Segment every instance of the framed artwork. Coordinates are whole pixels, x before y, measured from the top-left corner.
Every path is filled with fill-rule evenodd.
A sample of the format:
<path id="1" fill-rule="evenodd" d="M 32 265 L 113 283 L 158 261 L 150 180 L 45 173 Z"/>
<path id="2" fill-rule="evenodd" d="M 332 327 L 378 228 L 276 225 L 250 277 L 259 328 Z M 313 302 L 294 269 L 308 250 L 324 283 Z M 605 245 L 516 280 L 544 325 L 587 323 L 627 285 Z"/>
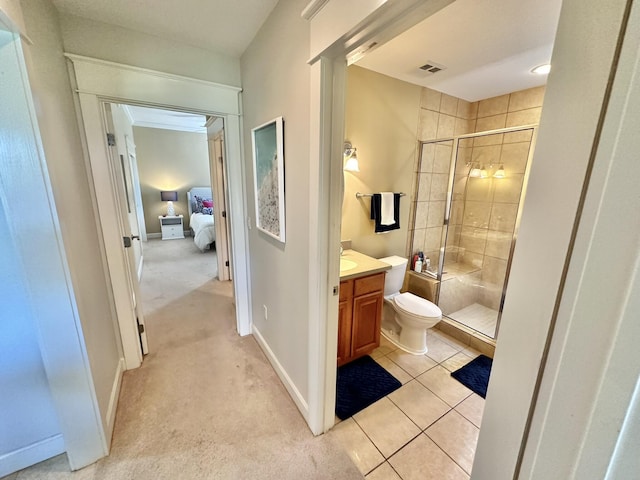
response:
<path id="1" fill-rule="evenodd" d="M 285 202 L 284 179 L 283 130 L 283 118 L 279 117 L 252 129 L 252 136 L 255 198 L 256 208 L 256 226 L 260 230 L 281 242 L 285 244 Z"/>

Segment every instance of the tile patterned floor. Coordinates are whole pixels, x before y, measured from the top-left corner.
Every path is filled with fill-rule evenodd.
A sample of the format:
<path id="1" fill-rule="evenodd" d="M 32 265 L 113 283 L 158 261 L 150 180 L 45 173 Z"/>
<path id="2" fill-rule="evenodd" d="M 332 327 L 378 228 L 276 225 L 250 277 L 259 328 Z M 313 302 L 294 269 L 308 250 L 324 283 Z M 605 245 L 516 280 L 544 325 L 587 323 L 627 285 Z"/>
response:
<path id="1" fill-rule="evenodd" d="M 429 350 L 426 355 L 416 356 L 403 352 L 382 337 L 380 347 L 370 355 L 402 383 L 402 387 L 350 418 L 337 424 L 329 434 L 337 438 L 367 480 L 469 480 L 485 401 L 451 377 L 450 373 L 475 358 L 479 353 L 437 330 L 429 330 L 427 342 Z"/>

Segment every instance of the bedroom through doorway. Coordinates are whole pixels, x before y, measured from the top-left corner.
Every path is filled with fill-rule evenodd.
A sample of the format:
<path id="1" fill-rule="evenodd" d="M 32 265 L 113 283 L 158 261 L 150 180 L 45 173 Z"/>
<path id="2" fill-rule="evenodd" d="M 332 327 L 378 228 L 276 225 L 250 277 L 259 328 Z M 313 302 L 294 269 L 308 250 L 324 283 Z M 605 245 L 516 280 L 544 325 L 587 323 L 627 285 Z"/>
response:
<path id="1" fill-rule="evenodd" d="M 140 286 L 136 308 L 139 322 L 143 331 L 146 317 L 171 306 L 172 302 L 189 295 L 211 282 L 224 283 L 214 289 L 233 295 L 229 263 L 229 246 L 227 204 L 228 197 L 225 165 L 224 120 L 219 117 L 143 106 L 111 103 L 105 105 L 108 128 L 108 142 L 113 162 L 114 173 L 122 187 L 118 189 L 123 199 L 122 216 L 126 218 L 131 234 L 129 257 L 132 263 L 131 276 L 135 276 Z M 141 335 L 142 352 L 147 353 L 146 336 Z"/>

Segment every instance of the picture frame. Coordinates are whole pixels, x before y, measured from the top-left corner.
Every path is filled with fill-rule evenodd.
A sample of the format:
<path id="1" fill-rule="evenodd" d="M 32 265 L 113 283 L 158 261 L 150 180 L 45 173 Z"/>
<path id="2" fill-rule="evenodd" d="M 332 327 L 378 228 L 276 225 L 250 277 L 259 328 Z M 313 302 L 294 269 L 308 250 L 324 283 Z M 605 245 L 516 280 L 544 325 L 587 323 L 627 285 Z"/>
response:
<path id="1" fill-rule="evenodd" d="M 252 129 L 253 166 L 254 178 L 254 188 L 256 227 L 261 231 L 285 244 L 285 216 L 284 151 L 283 143 L 284 131 L 284 124 L 283 117 L 278 117 Z"/>

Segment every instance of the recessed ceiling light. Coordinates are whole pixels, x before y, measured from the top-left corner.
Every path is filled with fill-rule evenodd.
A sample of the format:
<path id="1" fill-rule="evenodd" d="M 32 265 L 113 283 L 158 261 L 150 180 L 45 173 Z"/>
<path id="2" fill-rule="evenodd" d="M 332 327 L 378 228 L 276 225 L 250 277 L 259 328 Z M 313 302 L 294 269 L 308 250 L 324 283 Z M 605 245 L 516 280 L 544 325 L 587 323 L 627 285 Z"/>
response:
<path id="1" fill-rule="evenodd" d="M 543 64 L 538 66 L 537 66 L 531 70 L 531 73 L 542 75 L 548 74 L 550 72 L 551 66 L 550 64 Z"/>

